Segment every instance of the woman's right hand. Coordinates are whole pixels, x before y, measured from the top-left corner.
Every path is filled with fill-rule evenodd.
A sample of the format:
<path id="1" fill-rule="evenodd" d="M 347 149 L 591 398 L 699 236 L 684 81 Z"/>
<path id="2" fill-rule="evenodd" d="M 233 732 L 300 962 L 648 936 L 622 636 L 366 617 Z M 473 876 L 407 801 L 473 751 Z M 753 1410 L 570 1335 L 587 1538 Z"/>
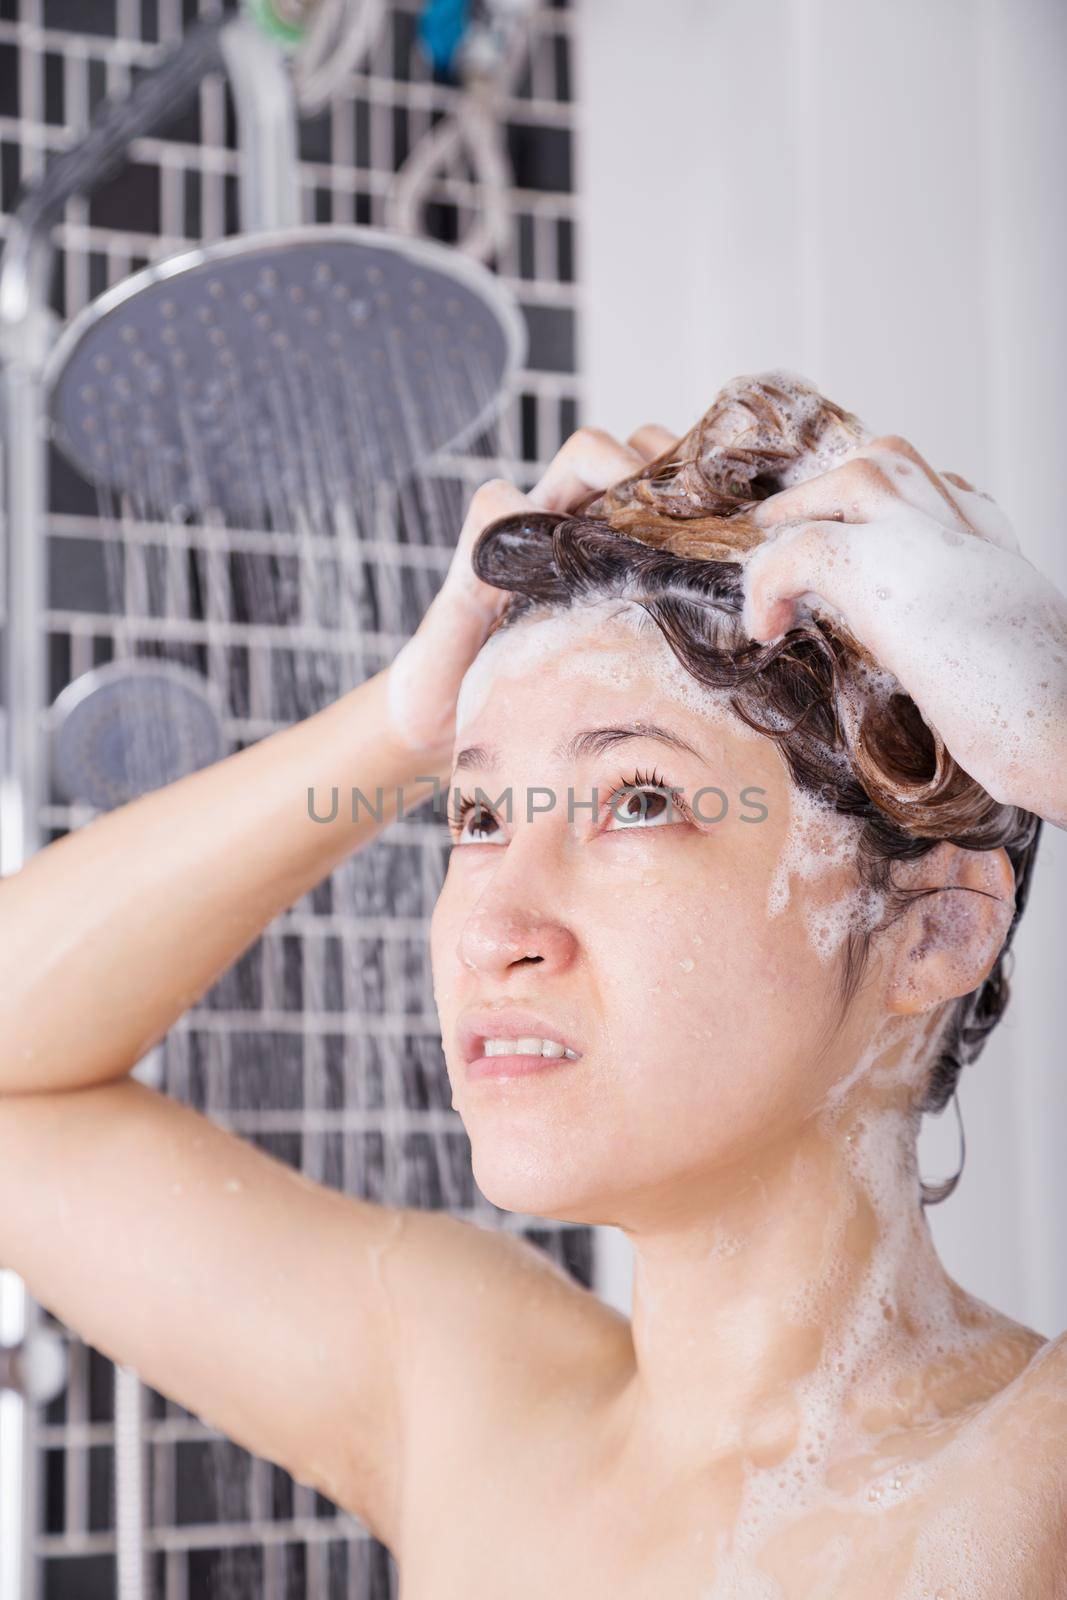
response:
<path id="1" fill-rule="evenodd" d="M 401 744 L 422 756 L 426 764 L 439 767 L 450 759 L 454 733 L 455 707 L 461 680 L 507 600 L 507 592 L 480 581 L 470 563 L 477 535 L 494 519 L 531 507 L 532 499 L 504 480 L 492 479 L 480 486 L 472 498 L 446 577 L 412 638 L 402 647 L 388 669 L 388 705 L 391 730 Z"/>
<path id="2" fill-rule="evenodd" d="M 637 429 L 625 445 L 598 428 L 581 428 L 566 441 L 528 496 L 504 479 L 491 479 L 480 487 L 472 498 L 446 578 L 412 638 L 402 647 L 388 669 L 388 705 L 391 730 L 399 742 L 439 771 L 449 763 L 454 739 L 456 702 L 462 680 L 509 597 L 509 592 L 482 582 L 475 573 L 470 561 L 477 537 L 491 522 L 511 513 L 529 509 L 566 512 L 593 492 L 600 492 L 633 473 L 675 441 L 675 435 L 653 424 Z"/>

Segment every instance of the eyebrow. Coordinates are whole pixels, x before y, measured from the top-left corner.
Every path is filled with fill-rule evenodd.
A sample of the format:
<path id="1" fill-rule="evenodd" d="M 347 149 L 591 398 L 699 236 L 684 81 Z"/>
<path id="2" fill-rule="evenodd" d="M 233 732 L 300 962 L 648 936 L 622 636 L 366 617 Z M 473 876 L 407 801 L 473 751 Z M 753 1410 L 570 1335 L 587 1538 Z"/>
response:
<path id="1" fill-rule="evenodd" d="M 670 729 L 658 724 L 639 722 L 625 725 L 612 725 L 583 730 L 557 744 L 553 752 L 554 759 L 576 761 L 589 756 L 597 756 L 625 741 L 633 739 L 652 739 L 705 760 L 703 753 L 687 740 Z M 493 746 L 473 745 L 458 752 L 454 766 L 454 772 L 491 768 L 501 763 L 500 751 Z"/>

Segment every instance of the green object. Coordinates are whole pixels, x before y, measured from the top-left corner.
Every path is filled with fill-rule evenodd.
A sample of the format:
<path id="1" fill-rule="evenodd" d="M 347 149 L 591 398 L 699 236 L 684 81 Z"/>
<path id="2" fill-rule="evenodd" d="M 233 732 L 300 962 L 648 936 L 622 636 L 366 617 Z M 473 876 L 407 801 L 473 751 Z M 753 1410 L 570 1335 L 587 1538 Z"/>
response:
<path id="1" fill-rule="evenodd" d="M 244 10 L 263 30 L 268 37 L 286 46 L 297 46 L 302 42 L 307 31 L 308 15 L 311 9 L 309 5 L 294 5 L 293 0 L 289 0 L 289 5 L 279 4 L 279 0 L 243 0 Z M 303 13 L 302 20 L 297 21 L 284 14 L 286 10 L 293 11 L 298 10 Z"/>

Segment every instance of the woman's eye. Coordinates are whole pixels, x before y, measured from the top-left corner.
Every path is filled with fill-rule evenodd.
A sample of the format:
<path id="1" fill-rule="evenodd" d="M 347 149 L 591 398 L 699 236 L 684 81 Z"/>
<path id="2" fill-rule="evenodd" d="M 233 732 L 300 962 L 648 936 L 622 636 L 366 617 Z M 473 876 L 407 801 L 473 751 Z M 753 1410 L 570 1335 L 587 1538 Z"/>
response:
<path id="1" fill-rule="evenodd" d="M 501 843 L 499 826 L 491 811 L 479 804 L 470 801 L 462 810 L 457 823 L 454 838 L 455 844 L 459 845 L 475 843 Z"/>
<path id="2" fill-rule="evenodd" d="M 609 803 L 608 831 L 613 831 L 617 828 L 644 827 L 667 825 L 679 820 L 679 808 L 670 791 L 647 785 L 639 787 L 629 787 L 616 791 Z"/>

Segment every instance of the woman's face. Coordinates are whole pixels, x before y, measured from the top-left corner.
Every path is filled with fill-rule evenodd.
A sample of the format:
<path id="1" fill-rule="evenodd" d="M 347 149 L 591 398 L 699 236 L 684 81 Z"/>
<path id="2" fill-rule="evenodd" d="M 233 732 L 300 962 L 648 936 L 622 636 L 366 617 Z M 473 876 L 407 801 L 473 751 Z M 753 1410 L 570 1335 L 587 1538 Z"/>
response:
<path id="1" fill-rule="evenodd" d="M 564 617 L 528 619 L 494 636 L 470 671 L 460 703 L 450 810 L 455 818 L 457 790 L 482 802 L 461 821 L 430 929 L 434 985 L 454 1101 L 471 1139 L 476 1180 L 487 1197 L 502 1208 L 579 1221 L 635 1226 L 650 1218 L 699 1213 L 730 1170 L 746 1172 L 818 1107 L 828 1087 L 853 1065 L 872 999 L 863 989 L 840 1026 L 836 984 L 843 953 L 811 931 L 833 927 L 857 879 L 839 831 L 793 812 L 796 792 L 775 743 L 749 729 L 683 672 L 656 628 L 632 606 L 604 603 Z M 462 1027 L 475 1013 L 507 1011 L 532 1011 L 582 1054 L 520 1076 L 468 1076 Z M 633 725 L 656 726 L 692 749 L 646 734 L 622 738 L 617 732 Z M 690 804 L 693 816 L 674 808 L 652 778 Z"/>

